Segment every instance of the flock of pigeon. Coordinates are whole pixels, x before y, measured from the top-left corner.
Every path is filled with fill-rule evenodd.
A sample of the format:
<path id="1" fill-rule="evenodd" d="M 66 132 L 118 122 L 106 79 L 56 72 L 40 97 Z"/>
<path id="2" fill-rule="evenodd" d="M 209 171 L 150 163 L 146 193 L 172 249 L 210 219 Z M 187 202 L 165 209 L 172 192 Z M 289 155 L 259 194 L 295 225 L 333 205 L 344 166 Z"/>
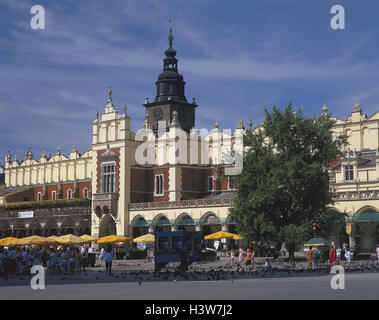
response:
<path id="1" fill-rule="evenodd" d="M 243 266 L 234 266 L 228 265 L 213 267 L 207 270 L 202 265 L 193 265 L 189 267 L 188 271 L 183 272 L 174 267 L 165 268 L 159 271 L 144 270 L 116 272 L 110 278 L 137 282 L 141 285 L 145 281 L 183 281 L 187 280 L 198 281 L 216 281 L 241 279 L 256 278 L 275 277 L 318 276 L 330 274 L 331 266 L 326 264 L 320 265 L 316 268 L 299 267 L 295 268 L 288 266 L 288 264 L 278 264 L 269 268 L 265 268 L 263 264 L 249 267 Z M 379 264 L 375 261 L 369 261 L 365 262 L 356 262 L 344 267 L 344 273 L 375 273 L 379 272 Z M 100 274 L 105 273 L 103 270 L 98 270 L 99 275 L 94 276 L 96 280 L 101 279 Z M 94 272 L 85 273 L 85 277 L 93 277 Z"/>
<path id="2" fill-rule="evenodd" d="M 309 268 L 304 265 L 299 267 L 294 268 L 288 264 L 284 263 L 277 263 L 269 268 L 260 263 L 253 266 L 231 265 L 222 265 L 216 266 L 196 264 L 190 265 L 187 271 L 181 271 L 175 266 L 170 266 L 159 271 L 145 270 L 131 270 L 125 271 L 117 270 L 110 276 L 106 274 L 103 266 L 96 266 L 88 270 L 75 275 L 56 275 L 63 281 L 72 279 L 79 276 L 77 280 L 92 281 L 119 281 L 138 282 L 141 286 L 143 282 L 156 281 L 220 281 L 233 281 L 237 279 L 298 277 L 320 276 L 330 274 L 331 266 L 327 264 L 318 265 L 317 268 Z M 343 265 L 345 274 L 354 273 L 379 273 L 379 265 L 377 261 L 368 260 L 370 261 L 358 261 L 348 265 Z M 22 276 L 18 279 L 23 280 Z"/>

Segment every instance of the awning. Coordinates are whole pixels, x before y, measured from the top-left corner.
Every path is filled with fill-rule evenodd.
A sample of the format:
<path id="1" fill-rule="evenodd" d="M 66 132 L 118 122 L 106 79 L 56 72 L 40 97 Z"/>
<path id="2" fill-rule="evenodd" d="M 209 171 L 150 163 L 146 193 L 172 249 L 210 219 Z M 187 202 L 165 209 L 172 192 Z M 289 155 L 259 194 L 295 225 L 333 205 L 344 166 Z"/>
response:
<path id="1" fill-rule="evenodd" d="M 128 237 L 127 237 L 116 235 L 110 235 L 101 238 L 95 241 L 98 244 L 111 243 L 122 242 L 126 242 L 132 240 Z"/>
<path id="2" fill-rule="evenodd" d="M 142 236 L 141 236 L 137 238 L 133 239 L 133 242 L 137 243 L 146 242 L 154 242 L 155 240 L 155 236 L 152 234 L 147 234 Z"/>
<path id="3" fill-rule="evenodd" d="M 176 224 L 178 226 L 184 226 L 191 225 L 195 225 L 195 224 L 194 220 L 190 217 L 183 217 L 185 218 L 181 218 Z"/>
<path id="4" fill-rule="evenodd" d="M 142 219 L 138 219 L 140 220 L 133 221 L 131 225 L 133 226 L 131 227 L 147 227 L 148 225 L 146 221 L 147 220 Z"/>
<path id="5" fill-rule="evenodd" d="M 171 226 L 171 225 L 170 221 L 166 218 L 162 218 L 158 220 L 154 223 L 154 226 Z"/>
<path id="6" fill-rule="evenodd" d="M 329 242 L 327 239 L 323 238 L 312 238 L 303 245 L 306 246 L 326 246 L 330 243 Z"/>
<path id="7" fill-rule="evenodd" d="M 321 218 L 321 221 L 324 223 L 329 223 L 342 224 L 346 223 L 346 219 L 348 219 L 343 215 L 339 213 L 337 214 L 331 214 L 329 213 Z"/>
<path id="8" fill-rule="evenodd" d="M 230 233 L 221 231 L 218 231 L 218 232 L 208 235 L 204 237 L 205 240 L 222 239 L 227 238 L 236 240 L 240 240 L 243 238 L 239 235 Z"/>
<path id="9" fill-rule="evenodd" d="M 362 213 L 355 216 L 351 219 L 351 222 L 355 223 L 364 222 L 379 222 L 379 213 L 375 212 L 371 212 L 373 213 Z"/>
<path id="10" fill-rule="evenodd" d="M 215 216 L 213 215 L 209 215 L 207 218 L 202 221 L 200 221 L 200 224 L 203 225 L 221 225 L 221 223 L 219 219 Z"/>

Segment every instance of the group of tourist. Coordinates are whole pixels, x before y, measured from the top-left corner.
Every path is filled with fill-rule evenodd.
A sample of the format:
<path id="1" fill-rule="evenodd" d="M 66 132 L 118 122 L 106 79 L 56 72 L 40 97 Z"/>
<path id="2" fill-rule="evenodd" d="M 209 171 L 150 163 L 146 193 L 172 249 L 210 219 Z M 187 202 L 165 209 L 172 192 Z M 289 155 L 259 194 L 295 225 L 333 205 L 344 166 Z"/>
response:
<path id="1" fill-rule="evenodd" d="M 7 277 L 17 275 L 30 274 L 30 268 L 34 265 L 42 265 L 49 272 L 63 273 L 61 272 L 72 273 L 79 272 L 85 269 L 88 259 L 88 248 L 81 246 L 80 248 L 71 246 L 67 247 L 50 248 L 46 247 L 21 247 L 11 246 L 7 248 L 0 247 L 0 275 Z"/>
<path id="2" fill-rule="evenodd" d="M 255 251 L 249 248 L 245 251 L 242 247 L 239 250 L 235 251 L 236 250 L 231 250 L 230 256 L 232 265 L 233 264 L 235 264 L 235 257 L 238 256 L 238 264 L 240 265 L 244 264 L 248 266 L 249 265 L 254 265 L 255 253 Z M 245 258 L 246 258 L 246 262 L 245 263 Z"/>
<path id="3" fill-rule="evenodd" d="M 341 248 L 336 248 L 336 247 L 333 241 L 329 249 L 327 262 L 331 265 L 337 265 L 341 264 L 342 259 L 345 257 L 346 265 L 350 265 L 353 258 L 353 253 L 345 242 Z M 305 252 L 307 263 L 308 263 L 308 267 L 313 268 L 317 268 L 318 264 L 322 259 L 321 258 L 322 252 L 315 246 L 310 246 L 306 253 Z"/>

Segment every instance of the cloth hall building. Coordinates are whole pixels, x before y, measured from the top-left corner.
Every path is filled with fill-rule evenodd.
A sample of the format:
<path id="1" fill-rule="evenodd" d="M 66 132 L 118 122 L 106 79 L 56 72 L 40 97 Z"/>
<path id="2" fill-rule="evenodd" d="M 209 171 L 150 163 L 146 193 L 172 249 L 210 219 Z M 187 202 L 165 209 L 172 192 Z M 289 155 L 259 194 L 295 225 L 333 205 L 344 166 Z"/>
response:
<path id="1" fill-rule="evenodd" d="M 123 112 L 119 112 L 113 102 L 110 88 L 103 114 L 98 114 L 92 124 L 92 144 L 86 152 L 79 153 L 75 146 L 68 155 L 62 154 L 59 147 L 54 155 L 48 156 L 44 152 L 37 160 L 29 147 L 23 159 L 19 159 L 8 152 L 5 158 L 5 184 L 0 187 L 0 237 L 11 236 L 21 237 L 36 234 L 46 236 L 71 233 L 79 235 L 86 233 L 96 236 L 115 234 L 135 237 L 146 233 L 162 230 L 201 230 L 205 234 L 221 230 L 235 232 L 235 225 L 228 214 L 236 195 L 233 176 L 218 176 L 218 164 L 223 163 L 224 140 L 231 140 L 231 154 L 236 152 L 236 139 L 246 131 L 241 120 L 233 132 L 227 133 L 220 130 L 218 121 L 207 135 L 209 164 L 171 163 L 165 158 L 152 164 L 140 165 L 134 156 L 143 142 L 136 139 L 137 133 L 130 129 L 130 119 L 125 106 Z M 334 130 L 338 133 L 348 132 L 350 145 L 344 157 L 335 161 L 329 169 L 332 189 L 336 202 L 330 207 L 331 211 L 348 214 L 351 230 L 346 230 L 346 220 L 334 226 L 330 238 L 338 243 L 347 241 L 366 252 L 372 252 L 379 239 L 379 112 L 369 117 L 362 113 L 360 106 L 356 103 L 349 118 L 345 121 L 337 119 Z M 187 133 L 188 141 L 195 130 L 195 116 L 197 105 L 195 101 L 187 101 L 183 76 L 178 71 L 178 61 L 172 45 L 173 38 L 170 32 L 169 47 L 165 52 L 162 71 L 156 82 L 156 96 L 153 102 L 145 101 L 145 119 L 143 127 L 150 130 L 154 136 L 154 153 L 159 153 L 159 147 L 166 151 L 175 140 L 176 130 L 180 129 Z M 165 123 L 164 146 L 158 142 L 159 130 L 158 123 Z M 328 112 L 325 104 L 321 112 Z"/>

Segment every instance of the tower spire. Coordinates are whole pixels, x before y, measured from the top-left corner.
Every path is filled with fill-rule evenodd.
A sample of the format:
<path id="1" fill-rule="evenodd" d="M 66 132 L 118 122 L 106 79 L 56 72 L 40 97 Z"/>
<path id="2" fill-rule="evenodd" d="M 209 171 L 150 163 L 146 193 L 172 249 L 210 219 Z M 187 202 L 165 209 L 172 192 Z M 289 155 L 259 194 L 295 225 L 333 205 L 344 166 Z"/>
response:
<path id="1" fill-rule="evenodd" d="M 174 39 L 173 35 L 172 34 L 171 19 L 169 19 L 170 31 L 169 38 L 168 36 L 169 44 L 170 48 L 172 48 L 173 39 Z"/>

